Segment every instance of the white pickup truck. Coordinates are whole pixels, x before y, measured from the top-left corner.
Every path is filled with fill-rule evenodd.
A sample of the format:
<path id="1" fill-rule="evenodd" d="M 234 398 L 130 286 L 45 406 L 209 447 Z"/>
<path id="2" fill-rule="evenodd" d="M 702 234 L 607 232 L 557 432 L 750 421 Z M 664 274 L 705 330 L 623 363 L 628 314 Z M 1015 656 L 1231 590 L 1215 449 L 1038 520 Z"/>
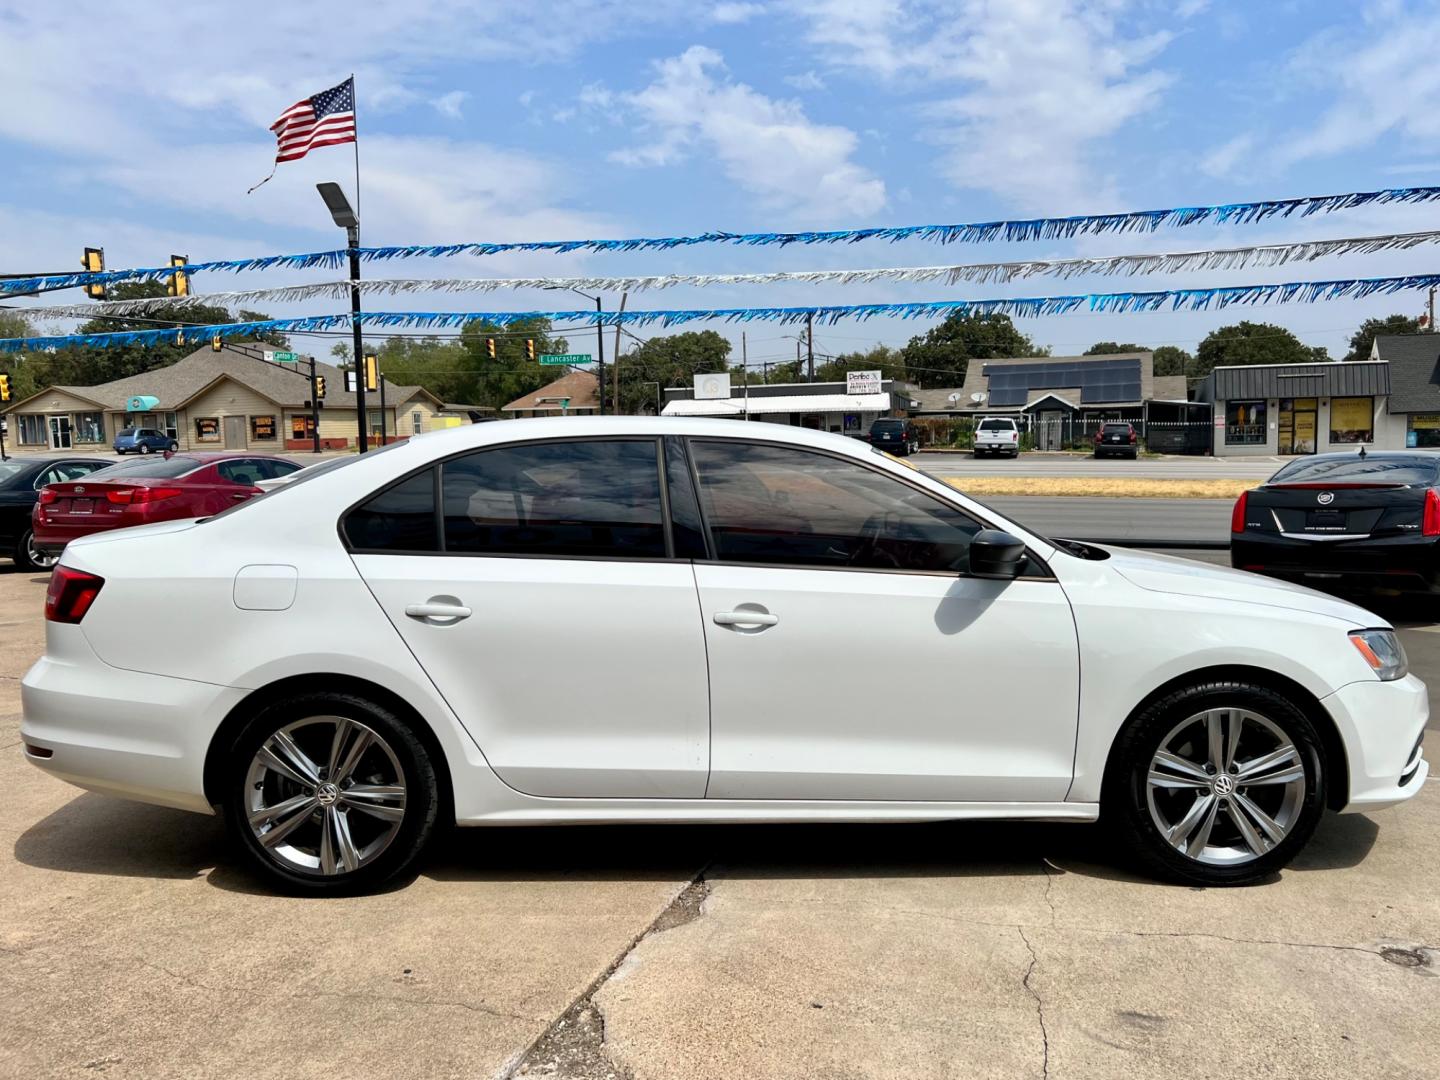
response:
<path id="1" fill-rule="evenodd" d="M 1004 417 L 981 418 L 975 429 L 974 444 L 974 454 L 977 458 L 989 454 L 1003 454 L 1017 458 L 1020 452 L 1018 426 L 1014 418 Z"/>

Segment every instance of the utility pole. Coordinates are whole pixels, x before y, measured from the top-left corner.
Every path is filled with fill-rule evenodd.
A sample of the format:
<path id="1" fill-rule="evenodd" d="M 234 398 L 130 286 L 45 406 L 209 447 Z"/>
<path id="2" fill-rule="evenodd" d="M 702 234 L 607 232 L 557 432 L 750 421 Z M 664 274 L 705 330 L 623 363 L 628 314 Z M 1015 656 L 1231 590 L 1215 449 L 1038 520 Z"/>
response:
<path id="1" fill-rule="evenodd" d="M 742 330 L 742 380 L 744 399 L 744 403 L 743 408 L 744 416 L 748 421 L 748 349 L 746 333 Z"/>
<path id="2" fill-rule="evenodd" d="M 615 328 L 613 355 L 613 414 L 618 416 L 622 414 L 620 375 L 619 366 L 621 354 L 621 341 L 622 323 L 618 318 Z M 628 292 L 623 292 L 618 312 L 623 316 L 628 298 Z"/>
<path id="3" fill-rule="evenodd" d="M 1436 287 L 1432 286 L 1429 290 L 1428 295 L 1428 311 L 1427 332 L 1432 333 L 1436 333 L 1435 320 L 1436 317 L 1435 312 Z"/>
<path id="4" fill-rule="evenodd" d="M 814 379 L 813 321 L 814 317 L 813 312 L 807 315 L 807 320 L 806 341 L 808 358 L 807 367 L 807 382 L 813 383 Z"/>
<path id="5" fill-rule="evenodd" d="M 598 391 L 598 411 L 600 415 L 605 415 L 605 366 L 603 340 L 604 324 L 597 318 L 596 328 L 597 332 Z M 597 317 L 602 310 L 601 298 L 597 295 L 595 299 Z"/>
<path id="6" fill-rule="evenodd" d="M 377 373 L 380 399 L 381 423 L 381 443 L 382 447 L 388 443 L 388 426 L 386 416 L 386 381 L 383 373 Z"/>

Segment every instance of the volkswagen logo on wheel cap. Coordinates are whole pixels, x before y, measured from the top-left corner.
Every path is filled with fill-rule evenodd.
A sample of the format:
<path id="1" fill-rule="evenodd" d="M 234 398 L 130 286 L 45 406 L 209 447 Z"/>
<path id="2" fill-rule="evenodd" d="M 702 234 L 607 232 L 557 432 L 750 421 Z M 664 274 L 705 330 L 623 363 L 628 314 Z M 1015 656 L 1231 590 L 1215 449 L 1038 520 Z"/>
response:
<path id="1" fill-rule="evenodd" d="M 1230 795 L 1235 789 L 1235 783 L 1234 779 L 1230 774 L 1222 773 L 1214 779 L 1212 786 L 1215 794 L 1223 796 Z"/>
<path id="2" fill-rule="evenodd" d="M 1317 502 L 1321 505 L 1330 505 L 1334 500 L 1335 496 L 1333 492 L 1325 491 L 1317 494 Z"/>

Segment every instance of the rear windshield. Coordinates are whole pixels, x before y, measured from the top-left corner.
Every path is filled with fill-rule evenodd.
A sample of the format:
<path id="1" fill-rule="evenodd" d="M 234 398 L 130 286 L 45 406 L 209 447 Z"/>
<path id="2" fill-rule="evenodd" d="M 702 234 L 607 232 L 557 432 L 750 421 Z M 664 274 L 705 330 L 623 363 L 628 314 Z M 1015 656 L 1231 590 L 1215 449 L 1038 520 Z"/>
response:
<path id="1" fill-rule="evenodd" d="M 1268 483 L 1369 483 L 1414 486 L 1433 486 L 1440 477 L 1440 455 L 1392 455 L 1374 454 L 1361 459 L 1358 455 L 1297 461 L 1286 465 L 1273 476 Z"/>
<path id="2" fill-rule="evenodd" d="M 121 463 L 98 470 L 91 474 L 91 478 L 99 480 L 108 480 L 122 476 L 133 477 L 176 478 L 201 467 L 206 463 L 197 459 L 183 455 L 175 455 L 168 459 L 160 458 L 145 458 L 141 460 Z"/>
<path id="3" fill-rule="evenodd" d="M 872 429 L 881 429 L 902 428 L 905 422 L 900 419 L 877 419 L 872 425 Z"/>
<path id="4" fill-rule="evenodd" d="M 1015 429 L 1014 421 L 1001 419 L 989 419 L 981 422 L 979 430 L 984 431 L 1011 431 Z"/>
<path id="5" fill-rule="evenodd" d="M 1103 430 L 1105 434 L 1125 434 L 1129 432 L 1131 426 L 1127 423 L 1119 424 L 1105 424 Z"/>

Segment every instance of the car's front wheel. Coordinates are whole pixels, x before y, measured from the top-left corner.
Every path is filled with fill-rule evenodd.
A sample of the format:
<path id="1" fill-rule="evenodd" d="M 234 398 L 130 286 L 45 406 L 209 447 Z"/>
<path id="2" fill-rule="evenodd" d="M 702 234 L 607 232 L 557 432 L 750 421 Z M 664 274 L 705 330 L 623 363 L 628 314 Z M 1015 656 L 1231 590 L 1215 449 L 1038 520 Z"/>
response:
<path id="1" fill-rule="evenodd" d="M 147 443 L 142 443 L 139 448 L 140 453 L 143 455 L 147 455 L 152 453 L 152 447 Z"/>
<path id="2" fill-rule="evenodd" d="M 427 750 L 404 720 L 382 706 L 350 694 L 309 693 L 270 705 L 251 719 L 233 745 L 225 765 L 222 799 L 229 829 L 253 866 L 287 891 L 303 894 L 353 894 L 377 889 L 414 866 L 435 828 L 440 801 L 436 769 Z"/>
<path id="3" fill-rule="evenodd" d="M 47 554 L 35 546 L 33 530 L 26 528 L 18 539 L 12 557 L 14 562 L 20 569 L 28 571 L 47 571 L 53 568 L 59 560 L 59 555 Z"/>
<path id="4" fill-rule="evenodd" d="M 178 442 L 172 440 L 168 446 L 169 451 L 173 453 L 179 451 Z"/>
<path id="5" fill-rule="evenodd" d="M 1199 684 L 1176 691 L 1151 704 L 1130 722 L 1117 741 L 1101 810 L 1142 865 L 1157 876 L 1198 885 L 1243 885 L 1268 877 L 1287 864 L 1308 840 L 1324 810 L 1326 771 L 1324 748 L 1312 722 L 1296 704 L 1271 688 L 1229 681 Z"/>

